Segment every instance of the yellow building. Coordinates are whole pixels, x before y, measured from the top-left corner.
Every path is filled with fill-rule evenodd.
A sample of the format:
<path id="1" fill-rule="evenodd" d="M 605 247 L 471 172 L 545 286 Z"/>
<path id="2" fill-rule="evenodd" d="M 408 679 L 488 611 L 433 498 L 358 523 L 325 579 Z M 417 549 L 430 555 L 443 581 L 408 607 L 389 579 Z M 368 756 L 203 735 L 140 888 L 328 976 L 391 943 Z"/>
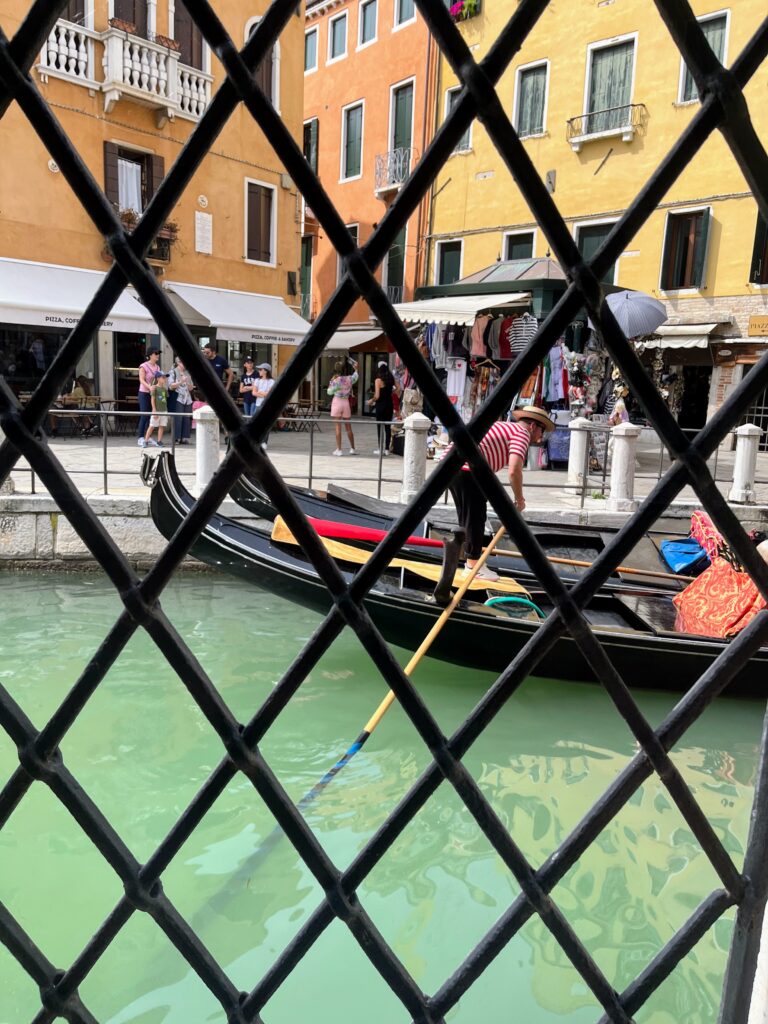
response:
<path id="1" fill-rule="evenodd" d="M 695 86 L 655 7 L 649 0 L 597 3 L 592 0 L 571 0 L 566 6 L 550 4 L 499 82 L 497 93 L 584 255 L 592 255 L 699 109 Z M 716 132 L 692 161 L 613 267 L 609 282 L 649 293 L 665 302 L 670 317 L 654 356 L 677 375 L 680 423 L 700 427 L 768 342 L 768 235 L 749 187 L 721 135 Z M 548 243 L 483 127 L 475 122 L 437 178 L 428 242 L 430 257 L 421 285 L 447 284 L 501 260 L 548 255 Z M 693 0 L 693 7 L 712 48 L 729 67 L 765 16 L 764 0 L 743 0 L 729 8 L 718 7 L 717 0 Z M 479 14 L 460 26 L 476 60 L 483 58 L 511 14 L 512 6 L 485 1 Z M 768 136 L 764 69 L 748 85 L 746 95 L 759 136 Z M 441 61 L 437 91 L 442 121 L 458 84 L 446 61 Z M 768 395 L 750 413 L 768 428 Z"/>
<path id="2" fill-rule="evenodd" d="M 222 69 L 179 0 L 71 0 L 31 70 L 32 79 L 90 171 L 129 228 L 135 222 L 179 154 L 223 80 Z M 308 326 L 291 307 L 299 307 L 300 206 L 296 188 L 248 112 L 240 105 L 205 157 L 150 252 L 149 260 L 183 319 L 201 341 L 211 339 L 237 372 L 246 353 L 280 365 Z M 104 241 L 15 102 L 0 122 L 3 168 L 0 184 L 0 370 L 20 394 L 32 388 L 83 311 L 112 262 Z M 87 375 L 100 396 L 119 399 L 129 409 L 137 391 L 136 369 L 156 328 L 144 306 L 125 292 L 74 373 Z M 302 132 L 303 23 L 292 17 L 260 73 L 262 84 L 298 142 Z M 224 0 L 216 10 L 234 41 L 242 45 L 267 7 L 267 0 L 253 4 Z M 0 0 L 0 17 L 5 32 L 13 37 L 29 7 L 23 0 Z M 163 364 L 170 363 L 172 352 L 163 338 Z"/>

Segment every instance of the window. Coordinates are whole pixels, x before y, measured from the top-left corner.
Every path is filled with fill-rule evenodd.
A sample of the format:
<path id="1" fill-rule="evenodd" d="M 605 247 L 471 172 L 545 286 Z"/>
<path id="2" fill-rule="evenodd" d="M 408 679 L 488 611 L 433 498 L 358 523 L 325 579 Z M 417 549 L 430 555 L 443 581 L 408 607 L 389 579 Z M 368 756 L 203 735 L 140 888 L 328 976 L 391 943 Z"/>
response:
<path id="1" fill-rule="evenodd" d="M 403 301 L 403 295 L 405 271 L 406 245 L 406 225 L 396 235 L 393 245 L 388 250 L 384 265 L 382 282 L 386 290 L 387 297 L 395 304 Z"/>
<path id="2" fill-rule="evenodd" d="M 454 87 L 446 91 L 445 115 L 446 117 L 450 114 L 457 102 L 461 93 L 461 87 Z M 459 140 L 454 150 L 455 153 L 464 152 L 471 150 L 471 123 Z"/>
<path id="3" fill-rule="evenodd" d="M 539 135 L 544 133 L 548 67 L 546 62 L 538 65 L 519 69 L 517 75 L 517 84 L 515 118 L 515 125 L 520 137 Z"/>
<path id="4" fill-rule="evenodd" d="M 586 261 L 591 261 L 613 228 L 614 222 L 606 223 L 581 225 L 576 228 L 577 245 L 580 253 Z M 612 264 L 607 270 L 602 279 L 605 283 L 614 284 L 616 275 L 616 265 Z"/>
<path id="5" fill-rule="evenodd" d="M 359 177 L 361 174 L 363 137 L 363 104 L 360 103 L 342 110 L 342 180 Z"/>
<path id="6" fill-rule="evenodd" d="M 395 0 L 395 25 L 397 26 L 415 20 L 416 13 L 414 0 Z"/>
<path id="7" fill-rule="evenodd" d="M 461 240 L 437 242 L 437 255 L 436 284 L 441 285 L 453 284 L 460 279 L 461 271 L 462 250 L 463 244 Z"/>
<path id="8" fill-rule="evenodd" d="M 347 12 L 329 21 L 329 53 L 328 58 L 329 62 L 346 56 L 347 50 Z"/>
<path id="9" fill-rule="evenodd" d="M 768 283 L 768 222 L 758 213 L 749 280 L 751 283 L 764 285 Z"/>
<path id="10" fill-rule="evenodd" d="M 203 71 L 203 42 L 202 35 L 182 0 L 176 0 L 175 4 L 173 28 L 174 37 L 180 46 L 179 62 L 185 65 Z"/>
<path id="11" fill-rule="evenodd" d="M 348 224 L 346 227 L 350 234 L 355 245 L 359 244 L 359 224 Z M 336 281 L 337 285 L 340 283 L 344 273 L 344 266 L 342 257 L 337 252 L 337 276 Z"/>
<path id="12" fill-rule="evenodd" d="M 79 25 L 85 24 L 85 0 L 69 0 L 60 15 L 60 19 Z"/>
<path id="13" fill-rule="evenodd" d="M 108 199 L 117 210 L 121 212 L 132 210 L 138 214 L 142 213 L 162 181 L 164 176 L 164 161 L 162 157 L 125 148 L 112 143 L 104 143 L 105 192 Z"/>
<path id="14" fill-rule="evenodd" d="M 313 118 L 304 123 L 303 130 L 303 153 L 313 171 L 317 174 L 318 165 L 319 122 L 317 118 Z"/>
<path id="15" fill-rule="evenodd" d="M 413 110 L 414 87 L 413 81 L 396 87 L 391 90 L 390 107 L 391 139 L 390 150 L 409 150 L 412 144 Z"/>
<path id="16" fill-rule="evenodd" d="M 275 207 L 275 190 L 272 186 L 246 179 L 246 258 L 251 261 L 262 263 L 275 264 L 274 244 L 275 227 L 274 223 Z"/>
<path id="17" fill-rule="evenodd" d="M 148 9 L 147 0 L 114 0 L 113 9 L 113 17 L 126 22 L 135 26 L 135 34 L 146 39 L 148 35 Z"/>
<path id="18" fill-rule="evenodd" d="M 710 218 L 711 214 L 709 209 L 668 214 L 662 262 L 661 287 L 666 290 L 694 288 L 702 288 L 705 278 L 705 266 Z"/>
<path id="19" fill-rule="evenodd" d="M 634 61 L 634 39 L 616 44 L 590 49 L 590 55 L 587 100 L 586 135 L 623 128 L 630 123 L 630 107 Z"/>
<path id="20" fill-rule="evenodd" d="M 504 260 L 510 260 L 529 259 L 533 258 L 534 246 L 534 231 L 506 234 L 505 239 Z"/>
<path id="21" fill-rule="evenodd" d="M 313 28 L 305 33 L 304 52 L 304 69 L 305 73 L 316 70 L 318 65 L 318 28 Z"/>
<path id="22" fill-rule="evenodd" d="M 367 2 L 361 2 L 359 9 L 359 34 L 358 45 L 361 47 L 375 41 L 377 37 L 377 0 L 367 0 Z"/>
<path id="23" fill-rule="evenodd" d="M 720 62 L 724 63 L 727 25 L 727 14 L 723 13 L 697 19 L 700 25 L 706 40 L 712 50 Z M 698 90 L 694 80 L 686 65 L 682 61 L 681 72 L 681 81 L 679 102 L 684 103 L 698 100 Z"/>
<path id="24" fill-rule="evenodd" d="M 255 81 L 276 110 L 279 108 L 279 89 L 280 45 L 278 41 L 264 58 L 255 72 Z M 246 30 L 246 40 L 253 34 L 259 23 L 261 17 L 256 17 L 248 23 Z"/>

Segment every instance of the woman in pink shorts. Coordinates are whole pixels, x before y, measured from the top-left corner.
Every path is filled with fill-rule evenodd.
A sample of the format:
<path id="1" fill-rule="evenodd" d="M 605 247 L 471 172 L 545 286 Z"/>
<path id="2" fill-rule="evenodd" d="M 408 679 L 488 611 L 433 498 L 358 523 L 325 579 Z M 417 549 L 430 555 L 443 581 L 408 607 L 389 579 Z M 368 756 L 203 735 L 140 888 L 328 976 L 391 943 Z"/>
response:
<path id="1" fill-rule="evenodd" d="M 356 454 L 354 438 L 350 420 L 351 414 L 350 397 L 354 387 L 358 380 L 357 363 L 353 360 L 349 360 L 354 371 L 350 374 L 348 372 L 347 359 L 336 363 L 334 369 L 334 374 L 329 383 L 327 392 L 332 398 L 331 410 L 330 414 L 335 423 L 336 447 L 333 456 L 343 456 L 341 427 L 343 420 L 349 442 L 351 455 Z"/>

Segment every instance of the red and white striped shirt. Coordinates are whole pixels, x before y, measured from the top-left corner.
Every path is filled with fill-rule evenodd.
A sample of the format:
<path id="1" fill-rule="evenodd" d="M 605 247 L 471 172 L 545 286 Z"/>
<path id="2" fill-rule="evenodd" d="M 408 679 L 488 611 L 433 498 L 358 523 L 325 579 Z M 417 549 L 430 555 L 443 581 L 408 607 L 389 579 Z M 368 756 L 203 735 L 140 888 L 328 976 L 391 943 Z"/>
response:
<path id="1" fill-rule="evenodd" d="M 489 429 L 479 446 L 482 454 L 495 474 L 506 468 L 512 455 L 519 455 L 524 462 L 527 456 L 530 440 L 530 433 L 528 428 L 524 423 L 518 422 L 497 421 Z M 443 457 L 447 456 L 455 446 L 451 443 L 445 450 Z M 470 466 L 466 462 L 461 468 L 465 471 L 470 471 Z"/>

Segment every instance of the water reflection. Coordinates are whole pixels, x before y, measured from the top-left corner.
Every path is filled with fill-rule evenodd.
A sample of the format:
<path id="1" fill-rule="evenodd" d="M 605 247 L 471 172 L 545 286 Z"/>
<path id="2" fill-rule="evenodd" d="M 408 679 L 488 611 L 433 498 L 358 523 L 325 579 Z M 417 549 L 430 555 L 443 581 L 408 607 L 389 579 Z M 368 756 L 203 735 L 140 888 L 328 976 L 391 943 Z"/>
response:
<path id="1" fill-rule="evenodd" d="M 221 744 L 153 646 L 138 636 L 63 746 L 67 763 L 139 858 L 147 859 L 221 757 Z M 465 764 L 527 859 L 537 868 L 548 858 L 637 751 L 626 727 L 599 688 L 530 680 L 470 751 Z M 554 890 L 553 897 L 614 987 L 624 989 L 718 882 L 685 822 L 657 779 L 649 779 Z M 249 784 L 239 776 L 232 782 L 163 877 L 166 891 L 240 988 L 249 989 L 263 976 L 323 898 L 318 884 L 285 838 L 263 852 L 274 821 Z M 450 785 L 443 783 L 361 886 L 359 896 L 387 941 L 426 992 L 437 989 L 516 898 L 520 889 Z M 237 583 L 215 579 L 175 584 L 162 603 L 240 720 L 248 720 L 317 623 L 316 617 Z M 62 967 L 80 953 L 83 932 L 62 914 L 52 918 L 63 889 L 88 894 L 82 908 L 87 937 L 114 904 L 116 885 L 76 826 L 61 835 L 59 817 L 50 820 L 22 803 L 1 836 L 0 895 Z M 34 580 L 34 587 L 14 586 L 12 608 L 2 632 L 3 682 L 37 723 L 51 713 L 113 620 L 118 607 L 103 582 L 84 584 Z M 381 681 L 354 639 L 344 635 L 328 654 L 265 739 L 261 751 L 294 801 L 301 796 L 355 736 L 383 694 Z M 335 864 L 346 868 L 429 763 L 429 755 L 400 708 L 394 707 L 370 744 L 307 811 L 307 821 Z M 82 991 L 98 1018 L 116 1024 L 223 1019 L 184 962 L 139 914 Z M 598 1019 L 595 1002 L 544 925 L 534 916 L 450 1017 L 452 1022 L 508 1022 L 511 1000 L 527 1024 Z M 720 701 L 694 728 L 672 756 L 731 856 L 740 866 L 749 820 L 762 709 L 752 702 Z M 342 927 L 330 929 L 265 1014 L 265 1021 L 325 1021 L 365 1004 L 367 1024 L 387 1024 L 398 1017 L 371 968 L 358 971 Z M 697 947 L 644 1013 L 643 1024 L 705 1024 L 715 1020 L 730 926 L 721 922 Z M 415 682 L 447 734 L 457 726 L 492 679 L 425 662 Z M 0 962 L 0 990 L 11 993 L 8 1020 L 32 1018 L 37 998 L 8 957 Z M 638 697 L 651 722 L 658 723 L 674 704 L 673 696 L 647 692 Z M 17 760 L 6 738 L 0 744 L 0 774 L 7 779 Z M 40 858 L 35 899 L 25 881 Z"/>

